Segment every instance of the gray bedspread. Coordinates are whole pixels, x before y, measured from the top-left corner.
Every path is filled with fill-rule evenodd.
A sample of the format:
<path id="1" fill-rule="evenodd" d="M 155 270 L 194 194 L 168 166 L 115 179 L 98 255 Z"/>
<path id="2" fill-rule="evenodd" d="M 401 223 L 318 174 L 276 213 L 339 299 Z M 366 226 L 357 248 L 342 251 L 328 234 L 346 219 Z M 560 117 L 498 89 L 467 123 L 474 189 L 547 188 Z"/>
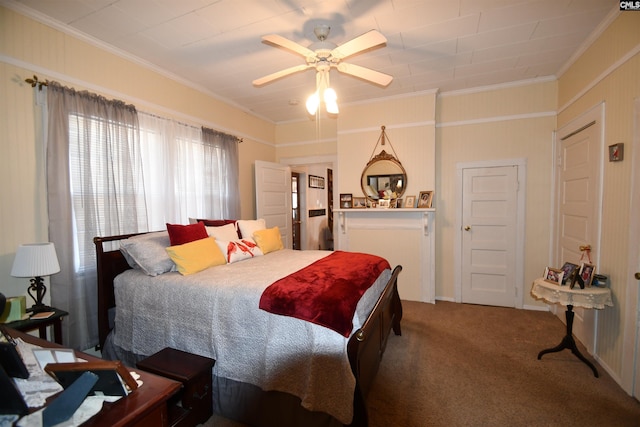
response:
<path id="1" fill-rule="evenodd" d="M 266 391 L 275 390 L 292 394 L 300 398 L 304 408 L 327 413 L 343 423 L 350 424 L 353 414 L 353 399 L 355 380 L 350 367 L 347 352 L 347 339 L 338 333 L 327 328 L 295 318 L 271 314 L 258 308 L 259 300 L 264 289 L 277 280 L 331 253 L 326 251 L 295 251 L 285 249 L 248 260 L 211 268 L 187 277 L 173 271 L 152 278 L 137 270 L 128 270 L 115 279 L 116 312 L 113 343 L 125 350 L 141 355 L 150 355 L 168 346 L 215 359 L 214 374 L 220 377 L 255 385 Z M 362 325 L 390 277 L 391 271 L 386 269 L 359 302 L 353 321 L 355 331 Z"/>

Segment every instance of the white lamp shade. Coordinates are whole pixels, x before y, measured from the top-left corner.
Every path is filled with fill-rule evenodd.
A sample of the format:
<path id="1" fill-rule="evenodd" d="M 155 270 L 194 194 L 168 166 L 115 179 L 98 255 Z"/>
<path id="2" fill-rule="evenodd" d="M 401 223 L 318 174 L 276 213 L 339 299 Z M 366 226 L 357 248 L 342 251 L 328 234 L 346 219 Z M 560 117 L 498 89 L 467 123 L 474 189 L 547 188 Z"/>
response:
<path id="1" fill-rule="evenodd" d="M 11 276 L 16 277 L 39 277 L 51 275 L 60 272 L 60 267 L 53 242 L 46 243 L 37 243 L 20 245 L 17 250 L 11 272 Z"/>

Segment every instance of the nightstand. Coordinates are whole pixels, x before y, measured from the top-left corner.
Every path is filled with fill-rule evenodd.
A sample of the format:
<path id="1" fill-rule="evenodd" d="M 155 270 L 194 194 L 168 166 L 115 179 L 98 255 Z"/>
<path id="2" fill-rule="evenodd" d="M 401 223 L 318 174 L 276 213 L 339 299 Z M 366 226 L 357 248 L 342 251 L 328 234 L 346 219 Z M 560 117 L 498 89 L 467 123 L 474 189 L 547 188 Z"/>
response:
<path id="1" fill-rule="evenodd" d="M 205 422 L 212 414 L 213 403 L 212 392 L 212 370 L 215 360 L 205 357 L 170 348 L 166 348 L 137 363 L 137 368 L 183 383 L 182 391 L 172 400 L 168 402 L 169 418 L 170 427 L 192 427 Z"/>
<path id="2" fill-rule="evenodd" d="M 20 320 L 4 324 L 6 326 L 22 332 L 29 332 L 38 329 L 39 331 L 39 338 L 47 340 L 47 326 L 53 326 L 53 334 L 54 342 L 58 344 L 62 344 L 62 332 L 61 323 L 63 318 L 69 314 L 68 312 L 51 307 L 49 311 L 53 311 L 55 313 L 48 318 L 35 320 L 33 319 Z"/>

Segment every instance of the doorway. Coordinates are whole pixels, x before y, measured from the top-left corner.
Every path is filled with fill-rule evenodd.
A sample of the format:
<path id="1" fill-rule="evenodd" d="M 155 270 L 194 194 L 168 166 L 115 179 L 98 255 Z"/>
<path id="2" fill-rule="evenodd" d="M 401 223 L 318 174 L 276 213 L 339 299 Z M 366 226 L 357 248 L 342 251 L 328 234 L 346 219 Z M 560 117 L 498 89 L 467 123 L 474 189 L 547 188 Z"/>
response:
<path id="1" fill-rule="evenodd" d="M 292 248 L 295 250 L 301 250 L 301 226 L 302 222 L 301 213 L 301 200 L 300 181 L 301 174 L 297 172 L 292 172 L 291 177 L 292 211 Z"/>
<path id="2" fill-rule="evenodd" d="M 526 163 L 524 159 L 512 160 L 466 163 L 457 165 L 457 183 L 458 211 L 456 223 L 456 261 L 455 276 L 456 302 L 523 308 L 524 264 L 524 214 Z"/>
<path id="3" fill-rule="evenodd" d="M 559 129 L 555 152 L 557 161 L 555 194 L 556 198 L 555 250 L 554 263 L 560 267 L 565 262 L 570 262 L 578 265 L 582 262 L 598 265 L 600 237 L 601 176 L 603 139 L 602 129 L 604 106 L 601 105 Z M 595 332 L 596 310 L 574 307 L 573 333 L 585 346 L 591 355 L 595 353 Z M 556 313 L 563 319 L 564 314 Z M 588 251 L 580 250 L 589 247 Z"/>

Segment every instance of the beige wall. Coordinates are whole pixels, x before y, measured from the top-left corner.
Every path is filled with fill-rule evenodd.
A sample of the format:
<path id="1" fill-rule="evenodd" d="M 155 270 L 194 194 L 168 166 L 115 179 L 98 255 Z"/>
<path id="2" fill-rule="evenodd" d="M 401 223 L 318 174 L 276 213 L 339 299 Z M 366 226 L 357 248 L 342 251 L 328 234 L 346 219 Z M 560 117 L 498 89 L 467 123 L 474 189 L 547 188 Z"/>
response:
<path id="1" fill-rule="evenodd" d="M 10 271 L 17 246 L 22 243 L 48 240 L 48 226 L 43 168 L 43 148 L 36 140 L 34 106 L 34 91 L 23 80 L 35 74 L 42 80 L 49 79 L 79 89 L 86 89 L 135 104 L 140 110 L 153 112 L 195 125 L 204 125 L 242 137 L 245 141 L 240 144 L 240 186 L 243 218 L 254 218 L 253 162 L 257 159 L 275 162 L 275 125 L 222 102 L 209 94 L 181 83 L 151 69 L 128 60 L 0 6 L 0 120 L 0 199 L 0 291 L 10 296 L 25 294 L 28 280 L 10 277 Z"/>
<path id="2" fill-rule="evenodd" d="M 550 226 L 549 209 L 552 169 L 551 160 L 553 133 L 555 122 L 556 82 L 542 82 L 484 91 L 479 93 L 467 92 L 448 93 L 440 96 L 438 104 L 438 126 L 436 152 L 436 189 L 435 198 L 437 231 L 436 268 L 436 295 L 442 298 L 454 299 L 455 219 L 461 208 L 456 205 L 456 170 L 458 163 L 487 161 L 522 158 L 526 160 L 527 173 L 525 223 L 524 306 L 544 305 L 534 300 L 528 292 L 528 284 L 541 275 L 549 261 Z"/>
<path id="3" fill-rule="evenodd" d="M 637 239 L 637 236 L 629 236 L 630 221 L 639 219 L 636 211 L 631 219 L 629 203 L 631 192 L 631 171 L 639 165 L 632 165 L 634 131 L 633 122 L 634 100 L 640 96 L 640 14 L 623 12 L 619 14 L 618 18 L 559 80 L 559 100 L 558 129 L 599 103 L 605 102 L 604 147 L 621 142 L 625 144 L 624 161 L 614 163 L 606 161 L 608 154 L 604 152 L 603 185 L 603 195 L 600 255 L 598 271 L 609 276 L 614 300 L 614 307 L 600 311 L 596 346 L 598 355 L 610 369 L 618 381 L 623 374 L 623 320 L 635 313 L 626 313 L 625 309 L 627 286 L 637 286 L 637 281 L 629 276 L 628 253 L 630 238 Z"/>
<path id="4" fill-rule="evenodd" d="M 630 212 L 628 205 L 631 188 L 633 121 L 633 99 L 640 97 L 640 13 L 623 13 L 557 81 L 540 81 L 500 88 L 442 94 L 424 93 L 410 97 L 375 100 L 367 104 L 341 105 L 340 117 L 273 125 L 219 101 L 215 97 L 0 7 L 0 180 L 0 290 L 10 295 L 22 294 L 27 280 L 10 278 L 9 274 L 16 247 L 20 243 L 47 239 L 47 218 L 44 188 L 42 147 L 35 142 L 33 92 L 22 80 L 34 73 L 79 88 L 85 87 L 110 97 L 118 97 L 146 109 L 181 119 L 192 119 L 245 138 L 240 146 L 242 217 L 254 216 L 253 161 L 322 156 L 337 156 L 335 192 L 360 194 L 360 175 L 385 124 L 394 150 L 410 176 L 406 195 L 435 188 L 434 206 L 437 212 L 436 293 L 439 298 L 453 299 L 453 253 L 456 163 L 519 158 L 527 161 L 525 264 L 525 284 L 535 279 L 549 262 L 551 223 L 552 147 L 553 131 L 604 100 L 606 112 L 605 129 L 606 145 L 624 141 L 626 161 L 604 164 L 604 197 L 599 271 L 610 275 L 615 307 L 601 312 L 597 347 L 600 358 L 616 376 L 622 373 L 622 322 L 626 316 L 623 300 L 628 286 L 635 285 L 627 279 Z M 526 292 L 525 305 L 539 305 Z"/>

